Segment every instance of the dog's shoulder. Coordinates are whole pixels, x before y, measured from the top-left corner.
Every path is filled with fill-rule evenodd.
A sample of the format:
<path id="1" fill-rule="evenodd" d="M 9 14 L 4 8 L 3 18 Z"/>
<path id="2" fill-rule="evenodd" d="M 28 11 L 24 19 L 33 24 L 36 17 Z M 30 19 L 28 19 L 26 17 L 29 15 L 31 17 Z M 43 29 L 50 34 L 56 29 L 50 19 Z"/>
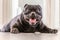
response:
<path id="1" fill-rule="evenodd" d="M 10 26 L 13 26 L 15 24 L 21 23 L 21 15 L 22 14 L 18 15 L 12 19 L 9 23 L 10 23 Z"/>

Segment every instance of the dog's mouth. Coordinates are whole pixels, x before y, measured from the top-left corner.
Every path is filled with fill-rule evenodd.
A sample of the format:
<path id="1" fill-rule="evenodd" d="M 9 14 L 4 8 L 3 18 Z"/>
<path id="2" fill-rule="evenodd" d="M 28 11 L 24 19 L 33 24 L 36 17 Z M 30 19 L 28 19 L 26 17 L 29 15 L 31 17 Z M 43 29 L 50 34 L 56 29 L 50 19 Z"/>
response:
<path id="1" fill-rule="evenodd" d="M 32 18 L 34 19 L 30 18 L 26 18 L 26 22 L 27 22 L 31 25 L 36 25 L 37 22 L 39 22 L 37 18 Z"/>
<path id="2" fill-rule="evenodd" d="M 29 19 L 29 22 L 33 24 L 36 22 L 36 19 Z"/>
<path id="3" fill-rule="evenodd" d="M 29 24 L 31 25 L 35 25 L 37 23 L 36 19 L 29 19 Z"/>

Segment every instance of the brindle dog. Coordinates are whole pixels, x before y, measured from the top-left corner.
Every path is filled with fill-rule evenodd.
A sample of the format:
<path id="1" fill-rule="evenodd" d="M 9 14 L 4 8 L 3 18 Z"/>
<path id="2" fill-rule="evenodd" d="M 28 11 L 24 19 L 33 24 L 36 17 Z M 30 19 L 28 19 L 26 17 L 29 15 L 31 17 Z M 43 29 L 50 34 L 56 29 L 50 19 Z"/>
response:
<path id="1" fill-rule="evenodd" d="M 42 9 L 40 5 L 31 5 L 25 4 L 24 8 L 21 14 L 16 16 L 17 17 L 13 18 L 6 26 L 5 24 L 4 28 L 0 31 L 5 32 L 17 33 L 21 32 L 26 33 L 28 33 L 41 32 L 42 33 L 57 33 L 57 30 L 55 29 L 48 28 L 47 26 L 43 24 L 42 19 Z"/>

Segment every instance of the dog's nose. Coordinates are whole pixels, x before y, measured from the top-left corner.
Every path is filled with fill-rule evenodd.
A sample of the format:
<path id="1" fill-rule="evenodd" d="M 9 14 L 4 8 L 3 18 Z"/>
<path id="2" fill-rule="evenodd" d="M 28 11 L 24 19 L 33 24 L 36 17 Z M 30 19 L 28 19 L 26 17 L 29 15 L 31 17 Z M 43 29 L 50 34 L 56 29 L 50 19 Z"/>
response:
<path id="1" fill-rule="evenodd" d="M 33 16 L 35 16 L 33 12 L 32 15 Z"/>
<path id="2" fill-rule="evenodd" d="M 33 12 L 31 15 L 32 20 L 33 19 L 35 18 L 35 14 Z"/>

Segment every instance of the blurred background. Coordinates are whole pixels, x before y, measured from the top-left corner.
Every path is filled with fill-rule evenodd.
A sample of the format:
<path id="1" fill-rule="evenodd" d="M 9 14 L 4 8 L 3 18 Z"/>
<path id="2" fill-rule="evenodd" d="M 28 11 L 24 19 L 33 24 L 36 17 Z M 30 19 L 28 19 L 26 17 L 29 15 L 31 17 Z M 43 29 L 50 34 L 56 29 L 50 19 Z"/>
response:
<path id="1" fill-rule="evenodd" d="M 60 28 L 59 25 L 60 27 L 60 22 L 59 24 L 60 20 L 60 11 L 59 13 L 60 9 L 60 5 L 59 7 L 60 3 L 60 0 L 0 0 L 0 28 L 4 25 L 6 24 L 13 18 L 22 12 L 23 8 L 25 4 L 34 4 L 34 5 L 36 4 L 39 5 L 37 4 L 41 5 L 43 14 L 43 18 L 42 19 L 45 25 L 49 26 L 47 27 L 56 28 Z"/>

